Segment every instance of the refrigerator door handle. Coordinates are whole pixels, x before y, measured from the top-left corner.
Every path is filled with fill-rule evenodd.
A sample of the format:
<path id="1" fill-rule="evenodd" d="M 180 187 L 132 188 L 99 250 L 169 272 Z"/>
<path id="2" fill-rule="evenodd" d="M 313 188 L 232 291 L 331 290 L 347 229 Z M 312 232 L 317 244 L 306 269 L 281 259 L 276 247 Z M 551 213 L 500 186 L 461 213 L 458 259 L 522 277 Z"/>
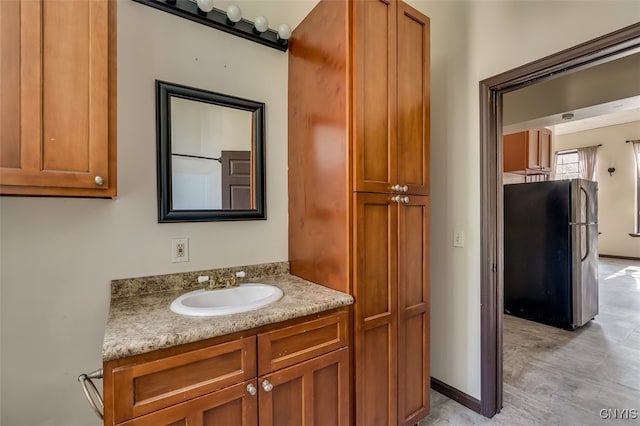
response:
<path id="1" fill-rule="evenodd" d="M 586 249 L 584 254 L 581 258 L 581 262 L 584 262 L 590 254 L 589 246 L 588 242 L 590 241 L 589 236 L 589 226 L 585 224 L 580 226 L 585 226 L 586 230 L 585 231 L 585 237 L 584 235 L 585 241 L 584 239 Z"/>

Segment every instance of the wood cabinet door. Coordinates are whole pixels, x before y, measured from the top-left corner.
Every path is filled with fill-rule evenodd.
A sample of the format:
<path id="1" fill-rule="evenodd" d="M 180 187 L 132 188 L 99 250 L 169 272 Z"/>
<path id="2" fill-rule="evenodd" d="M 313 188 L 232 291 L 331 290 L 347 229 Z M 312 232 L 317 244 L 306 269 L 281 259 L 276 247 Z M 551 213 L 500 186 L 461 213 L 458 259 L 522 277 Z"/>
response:
<path id="1" fill-rule="evenodd" d="M 399 205 L 398 234 L 398 404 L 398 425 L 413 425 L 429 414 L 430 392 L 430 290 L 429 282 L 430 261 L 430 198 L 423 196 L 408 196 L 408 203 Z"/>
<path id="2" fill-rule="evenodd" d="M 257 390 L 257 380 L 254 379 L 181 403 L 120 424 L 120 426 L 217 426 L 222 425 L 257 426 L 257 413 L 258 407 L 257 394 L 251 395 L 248 387 L 251 386 Z"/>
<path id="3" fill-rule="evenodd" d="M 546 129 L 540 129 L 538 133 L 539 157 L 539 167 L 545 170 L 550 170 L 551 168 L 552 155 L 551 154 L 551 132 Z"/>
<path id="4" fill-rule="evenodd" d="M 528 169 L 540 169 L 540 161 L 539 154 L 540 156 L 539 139 L 538 141 L 539 134 L 539 130 L 530 130 L 527 132 L 527 155 L 525 164 Z"/>
<path id="5" fill-rule="evenodd" d="M 0 39 L 2 59 L 0 73 L 0 86 L 2 93 L 0 100 L 0 159 L 0 192 L 4 194 L 21 193 L 20 187 L 48 187 L 89 189 L 104 196 L 116 195 L 111 187 L 109 161 L 110 145 L 110 120 L 115 120 L 115 31 L 110 25 L 115 26 L 115 2 L 107 0 L 57 1 L 24 1 L 2 1 L 0 5 Z"/>
<path id="6" fill-rule="evenodd" d="M 403 2 L 399 2 L 397 17 L 397 169 L 397 182 L 402 186 L 408 186 L 408 194 L 429 195 L 430 127 L 430 22 L 428 17 Z"/>
<path id="7" fill-rule="evenodd" d="M 259 381 L 259 426 L 348 426 L 350 421 L 349 408 L 350 403 L 349 392 L 349 352 L 347 347 L 329 353 L 278 371 L 261 377 Z"/>
<path id="8" fill-rule="evenodd" d="M 356 193 L 354 197 L 355 212 L 353 229 L 354 233 L 354 295 L 356 302 L 354 309 L 354 328 L 355 346 L 354 351 L 356 424 L 366 426 L 383 426 L 396 424 L 397 414 L 397 292 L 398 203 L 392 202 L 389 194 Z"/>
<path id="9" fill-rule="evenodd" d="M 528 153 L 528 148 L 527 141 L 529 132 L 525 131 L 516 133 L 504 135 L 503 138 L 503 171 L 508 172 L 525 171 Z"/>
<path id="10" fill-rule="evenodd" d="M 366 192 L 389 192 L 392 185 L 397 184 L 396 109 L 397 104 L 396 85 L 396 0 L 354 1 L 355 15 L 354 25 L 355 29 L 355 75 L 354 79 L 355 89 L 354 111 L 355 115 L 354 167 L 354 190 Z"/>

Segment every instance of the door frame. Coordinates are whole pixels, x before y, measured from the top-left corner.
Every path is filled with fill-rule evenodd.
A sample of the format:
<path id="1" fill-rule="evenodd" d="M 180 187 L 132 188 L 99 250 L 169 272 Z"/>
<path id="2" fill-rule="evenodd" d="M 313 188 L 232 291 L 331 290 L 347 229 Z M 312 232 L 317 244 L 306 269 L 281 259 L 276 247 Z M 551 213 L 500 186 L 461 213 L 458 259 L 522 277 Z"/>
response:
<path id="1" fill-rule="evenodd" d="M 503 381 L 502 331 L 503 293 L 503 238 L 502 143 L 502 94 L 539 82 L 585 69 L 640 52 L 640 22 L 611 33 L 486 79 L 480 82 L 480 134 L 481 204 L 481 413 L 490 418 L 502 409 Z"/>

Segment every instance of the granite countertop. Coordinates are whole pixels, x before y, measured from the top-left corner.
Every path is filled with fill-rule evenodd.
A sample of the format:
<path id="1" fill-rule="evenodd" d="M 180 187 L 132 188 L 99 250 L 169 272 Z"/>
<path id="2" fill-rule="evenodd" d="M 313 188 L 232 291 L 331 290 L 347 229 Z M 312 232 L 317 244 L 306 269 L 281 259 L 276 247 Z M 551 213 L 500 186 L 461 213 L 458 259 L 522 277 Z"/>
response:
<path id="1" fill-rule="evenodd" d="M 259 282 L 275 285 L 282 289 L 284 295 L 280 300 L 269 306 L 253 311 L 214 317 L 196 317 L 177 314 L 170 310 L 170 304 L 177 296 L 193 289 L 162 289 L 161 291 L 122 295 L 113 291 L 102 351 L 103 361 L 107 361 L 140 354 L 160 349 L 207 339 L 313 314 L 352 304 L 354 297 L 285 273 L 280 274 L 246 278 L 241 282 Z"/>

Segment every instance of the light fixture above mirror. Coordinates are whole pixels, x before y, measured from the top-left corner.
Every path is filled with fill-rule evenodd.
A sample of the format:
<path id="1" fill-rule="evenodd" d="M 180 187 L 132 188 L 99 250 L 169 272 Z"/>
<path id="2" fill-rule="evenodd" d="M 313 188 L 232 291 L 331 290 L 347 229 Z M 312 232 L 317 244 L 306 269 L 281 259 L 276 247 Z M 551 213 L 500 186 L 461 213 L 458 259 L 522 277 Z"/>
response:
<path id="1" fill-rule="evenodd" d="M 132 0 L 134 1 L 172 14 L 255 42 L 285 52 L 288 48 L 288 40 L 291 34 L 291 28 L 286 24 L 281 24 L 277 31 L 269 28 L 267 18 L 263 16 L 256 17 L 255 23 L 243 18 L 240 8 L 235 5 L 231 5 L 224 11 L 214 7 L 215 0 Z"/>

